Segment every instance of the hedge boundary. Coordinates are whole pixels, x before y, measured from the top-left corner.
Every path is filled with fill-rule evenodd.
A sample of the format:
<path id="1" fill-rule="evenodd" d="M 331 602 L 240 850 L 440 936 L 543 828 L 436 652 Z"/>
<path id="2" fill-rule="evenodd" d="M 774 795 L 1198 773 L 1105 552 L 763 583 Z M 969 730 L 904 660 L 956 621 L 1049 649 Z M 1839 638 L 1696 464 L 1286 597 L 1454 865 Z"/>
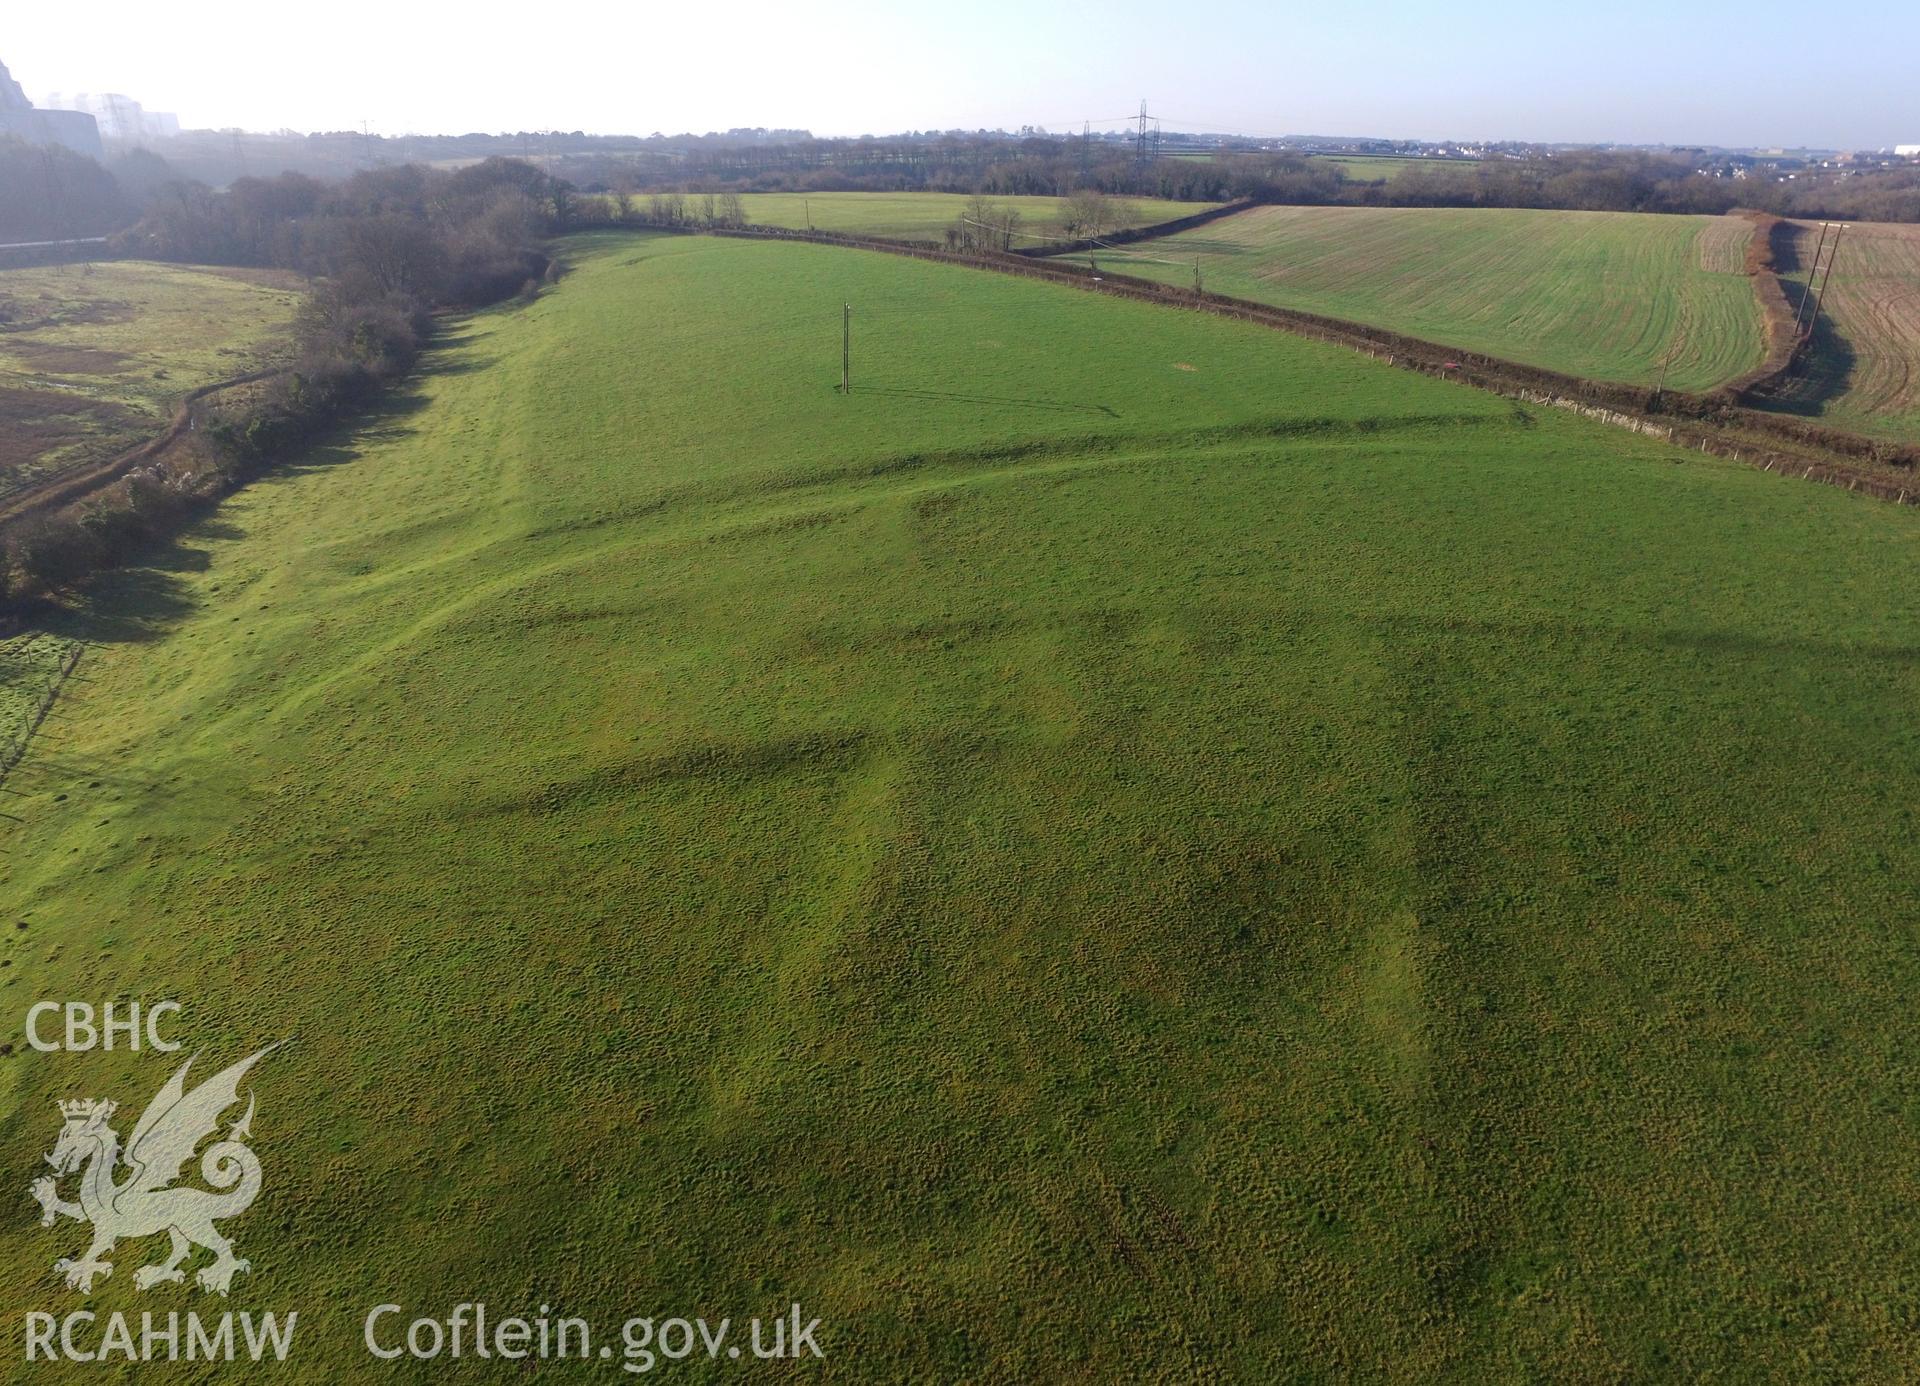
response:
<path id="1" fill-rule="evenodd" d="M 1238 199 L 1185 217 L 1146 226 L 1124 230 L 1096 238 L 1087 238 L 1041 247 L 1027 247 L 1014 250 L 1012 254 L 1031 259 L 1041 259 L 1064 255 L 1085 253 L 1174 234 L 1205 225 L 1248 210 L 1262 204 L 1250 199 Z"/>
<path id="2" fill-rule="evenodd" d="M 1793 368 L 1798 352 L 1794 314 L 1779 276 L 1780 263 L 1796 232 L 1792 223 L 1766 212 L 1744 211 L 1735 214 L 1748 218 L 1754 225 L 1745 257 L 1746 273 L 1750 276 L 1762 315 L 1766 350 L 1760 366 L 1720 387 L 1715 393 L 1724 395 L 1730 402 L 1743 403 L 1780 385 Z"/>

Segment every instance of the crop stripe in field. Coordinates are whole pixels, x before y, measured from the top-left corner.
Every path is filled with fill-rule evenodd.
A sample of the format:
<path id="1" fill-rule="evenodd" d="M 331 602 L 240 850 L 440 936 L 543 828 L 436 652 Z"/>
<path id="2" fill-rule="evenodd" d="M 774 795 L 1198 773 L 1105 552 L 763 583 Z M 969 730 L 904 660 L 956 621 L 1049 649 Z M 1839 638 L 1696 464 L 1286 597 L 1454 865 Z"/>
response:
<path id="1" fill-rule="evenodd" d="M 748 227 L 703 229 L 669 228 L 677 233 L 746 239 L 787 240 L 873 251 L 1040 279 L 1088 291 L 1236 319 L 1349 348 L 1395 367 L 1455 381 L 1505 397 L 1588 414 L 1601 421 L 1625 426 L 1684 448 L 1767 470 L 1799 468 L 1802 479 L 1844 486 L 1848 491 L 1902 504 L 1920 503 L 1914 482 L 1881 477 L 1837 458 L 1900 458 L 1904 451 L 1857 435 L 1816 427 L 1672 390 L 1663 397 L 1689 412 L 1668 414 L 1647 409 L 1647 392 L 1588 380 L 1413 338 L 1363 324 L 1209 293 L 1199 294 L 1124 275 L 1095 276 L 1081 270 L 1016 256 L 965 254 L 876 238 L 790 231 L 783 228 Z M 1731 432 L 1732 428 L 1750 429 L 1821 451 L 1795 454 Z"/>

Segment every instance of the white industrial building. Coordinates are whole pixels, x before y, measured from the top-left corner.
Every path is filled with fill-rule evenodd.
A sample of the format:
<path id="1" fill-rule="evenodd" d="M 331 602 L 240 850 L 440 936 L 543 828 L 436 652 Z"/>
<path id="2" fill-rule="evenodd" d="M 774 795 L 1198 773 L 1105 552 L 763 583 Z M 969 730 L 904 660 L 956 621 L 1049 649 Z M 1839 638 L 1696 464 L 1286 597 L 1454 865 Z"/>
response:
<path id="1" fill-rule="evenodd" d="M 116 93 L 55 93 L 49 95 L 43 104 L 48 107 L 85 112 L 95 117 L 101 137 L 106 140 L 139 143 L 168 138 L 180 132 L 179 118 L 171 113 L 147 111 L 138 100 Z"/>

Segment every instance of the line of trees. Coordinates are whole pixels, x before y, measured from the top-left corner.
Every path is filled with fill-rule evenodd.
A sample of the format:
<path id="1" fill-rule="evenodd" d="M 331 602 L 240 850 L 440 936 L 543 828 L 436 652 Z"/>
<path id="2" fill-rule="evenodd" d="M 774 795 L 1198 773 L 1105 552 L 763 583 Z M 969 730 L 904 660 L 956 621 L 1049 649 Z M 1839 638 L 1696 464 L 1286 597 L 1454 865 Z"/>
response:
<path id="1" fill-rule="evenodd" d="M 1149 197 L 1206 203 L 1242 199 L 1279 204 L 1492 207 L 1719 214 L 1737 207 L 1754 207 L 1782 216 L 1920 222 L 1920 167 L 1810 173 L 1778 183 L 1761 169 L 1746 179 L 1702 175 L 1695 158 L 1633 151 L 1563 151 L 1547 157 L 1418 162 L 1386 181 L 1355 181 L 1334 161 L 1286 152 L 1225 152 L 1210 156 L 1141 161 L 1110 145 L 1038 139 L 928 146 L 912 157 L 889 146 L 890 157 L 863 164 L 766 163 L 744 168 L 626 161 L 604 154 L 559 161 L 585 189 L 624 187 L 632 194 L 706 189 L 718 192 L 945 191 L 1000 198 L 1024 195 L 1069 196 L 1085 188 L 1114 197 Z"/>
<path id="2" fill-rule="evenodd" d="M 645 224 L 659 226 L 741 227 L 747 224 L 743 201 L 737 193 L 706 193 L 656 192 L 641 200 L 629 186 L 624 184 L 611 191 L 612 220 L 621 225 Z"/>
<path id="3" fill-rule="evenodd" d="M 1807 170 L 1790 182 L 1776 181 L 1759 168 L 1748 178 L 1706 176 L 1694 156 L 1626 151 L 1563 151 L 1531 158 L 1495 157 L 1478 164 L 1418 161 L 1388 181 L 1353 181 L 1334 161 L 1286 151 L 1221 151 L 1210 157 L 1168 157 L 1141 162 L 1126 146 L 1077 140 L 939 136 L 907 140 L 769 142 L 775 131 L 758 140 L 721 140 L 711 149 L 667 140 L 677 157 L 654 151 L 655 141 L 569 140 L 574 151 L 546 159 L 544 168 L 499 157 L 471 166 L 483 169 L 512 163 L 548 184 L 549 215 L 566 225 L 605 220 L 730 225 L 724 198 L 745 191 L 945 191 L 1001 198 L 1022 195 L 1069 196 L 1079 191 L 1199 202 L 1252 201 L 1304 205 L 1474 206 L 1711 213 L 1747 206 L 1787 216 L 1920 222 L 1920 166 L 1859 171 Z M 106 234 L 141 218 L 191 220 L 194 213 L 165 205 L 224 196 L 186 180 L 152 152 L 134 148 L 102 166 L 80 155 L 0 137 L 0 239 L 33 240 Z M 447 191 L 458 177 L 404 164 L 327 182 L 299 175 L 279 193 L 297 215 L 326 198 L 312 190 L 423 179 Z M 232 228 L 246 243 L 226 255 L 259 255 L 256 242 L 275 221 Z M 275 197 L 256 187 L 256 211 L 270 217 Z M 231 188 L 286 183 L 283 179 L 236 179 Z M 573 187 L 609 198 L 572 198 Z M 703 207 L 709 195 L 717 201 L 710 218 Z"/>
<path id="4" fill-rule="evenodd" d="M 1027 239 L 1020 234 L 1022 215 L 1017 207 L 995 201 L 992 197 L 977 193 L 968 199 L 955 221 L 944 231 L 944 248 L 951 251 L 1011 251 Z M 1067 239 L 1094 238 L 1137 224 L 1140 214 L 1136 203 L 1091 187 L 1081 187 L 1066 196 L 1062 212 L 1062 223 Z"/>
<path id="5" fill-rule="evenodd" d="M 157 198 L 143 219 L 119 238 L 121 250 L 152 258 L 290 269 L 312 276 L 313 284 L 296 317 L 292 361 L 269 378 L 223 393 L 194 408 L 193 427 L 175 444 L 72 508 L 17 524 L 6 537 L 6 561 L 0 568 L 6 597 L 35 598 L 67 588 L 91 572 L 123 562 L 136 548 L 172 528 L 194 506 L 235 486 L 261 464 L 361 408 L 412 368 L 431 333 L 435 309 L 477 306 L 536 289 L 557 271 L 543 249 L 547 236 L 585 216 L 605 217 L 596 200 L 576 199 L 569 187 L 522 163 L 501 158 L 451 173 L 413 167 L 383 170 L 329 185 L 293 173 L 272 179 L 242 179 L 224 192 L 176 184 Z"/>
<path id="6" fill-rule="evenodd" d="M 1397 206 L 1471 206 L 1719 214 L 1744 206 L 1787 217 L 1920 222 L 1920 168 L 1897 168 L 1782 183 L 1763 175 L 1739 179 L 1702 175 L 1690 159 L 1649 154 L 1575 151 L 1549 159 L 1488 161 L 1475 166 L 1415 164 L 1384 184 L 1344 188 L 1338 200 Z"/>
<path id="7" fill-rule="evenodd" d="M 136 213 L 136 205 L 113 174 L 92 158 L 60 146 L 30 144 L 16 136 L 0 135 L 0 243 L 104 236 L 124 226 Z"/>

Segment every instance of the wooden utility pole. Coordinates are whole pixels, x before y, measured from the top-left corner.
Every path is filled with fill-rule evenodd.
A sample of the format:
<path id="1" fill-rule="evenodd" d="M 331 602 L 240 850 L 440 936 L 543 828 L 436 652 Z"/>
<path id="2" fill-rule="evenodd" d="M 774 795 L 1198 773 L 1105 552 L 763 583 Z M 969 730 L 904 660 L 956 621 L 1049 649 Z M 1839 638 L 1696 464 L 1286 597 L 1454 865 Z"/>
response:
<path id="1" fill-rule="evenodd" d="M 805 217 L 807 225 L 807 230 L 811 234 L 814 228 L 811 220 L 810 207 L 810 198 L 807 198 L 802 200 L 805 208 Z"/>
<path id="2" fill-rule="evenodd" d="M 1194 291 L 1197 297 L 1203 294 L 1203 287 L 1200 258 L 1196 255 L 1194 269 Z"/>
<path id="3" fill-rule="evenodd" d="M 1813 291 L 1813 279 L 1817 274 L 1830 223 L 1822 221 L 1820 231 L 1820 237 L 1811 265 L 1807 284 L 1797 307 L 1793 336 L 1797 348 L 1802 320 L 1807 303 Z"/>
<path id="4" fill-rule="evenodd" d="M 1822 278 L 1819 291 L 1815 298 L 1813 314 L 1807 325 L 1807 337 L 1810 342 L 1817 327 L 1817 322 L 1824 300 L 1824 296 L 1831 278 L 1831 273 L 1837 253 L 1837 248 L 1844 230 L 1844 224 L 1836 225 L 1832 244 L 1829 248 L 1825 273 Z M 1811 275 L 1808 286 L 1811 287 Z"/>
<path id="5" fill-rule="evenodd" d="M 850 393 L 850 332 L 851 304 L 843 304 L 843 370 L 841 388 L 842 393 Z"/>

